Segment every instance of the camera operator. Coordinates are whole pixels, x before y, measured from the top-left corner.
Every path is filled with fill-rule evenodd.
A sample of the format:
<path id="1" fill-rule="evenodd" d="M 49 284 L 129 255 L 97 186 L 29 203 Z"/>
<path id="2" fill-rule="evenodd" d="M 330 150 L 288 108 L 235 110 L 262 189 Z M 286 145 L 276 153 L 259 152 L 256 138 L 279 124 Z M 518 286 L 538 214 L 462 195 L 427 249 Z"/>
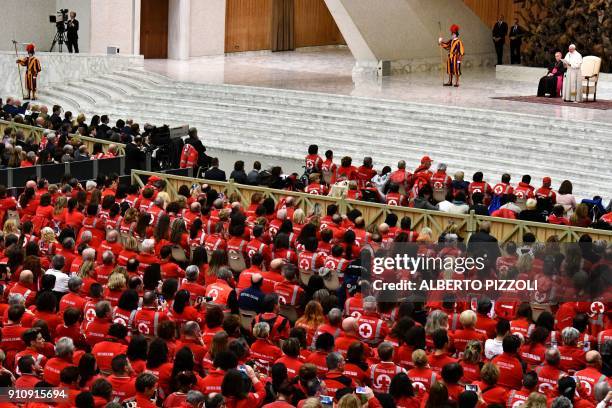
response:
<path id="1" fill-rule="evenodd" d="M 67 41 L 66 44 L 68 48 L 69 53 L 73 53 L 73 48 L 75 53 L 79 53 L 78 40 L 79 21 L 76 18 L 76 12 L 71 11 L 69 15 L 70 17 L 67 23 L 67 28 L 66 37 Z"/>

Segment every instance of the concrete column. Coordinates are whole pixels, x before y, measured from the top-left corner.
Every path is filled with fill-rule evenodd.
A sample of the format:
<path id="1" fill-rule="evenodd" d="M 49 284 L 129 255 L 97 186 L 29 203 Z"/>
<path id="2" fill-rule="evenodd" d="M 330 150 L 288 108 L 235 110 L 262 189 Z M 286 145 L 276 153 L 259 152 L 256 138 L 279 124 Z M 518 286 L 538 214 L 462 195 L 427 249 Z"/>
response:
<path id="1" fill-rule="evenodd" d="M 169 0 L 169 6 L 168 37 L 168 58 L 178 60 L 188 60 L 190 53 L 191 17 L 190 19 L 191 5 L 191 0 Z"/>
<path id="2" fill-rule="evenodd" d="M 133 0 L 133 22 L 132 26 L 133 34 L 133 41 L 132 52 L 135 56 L 140 54 L 140 40 L 141 18 L 141 0 Z"/>

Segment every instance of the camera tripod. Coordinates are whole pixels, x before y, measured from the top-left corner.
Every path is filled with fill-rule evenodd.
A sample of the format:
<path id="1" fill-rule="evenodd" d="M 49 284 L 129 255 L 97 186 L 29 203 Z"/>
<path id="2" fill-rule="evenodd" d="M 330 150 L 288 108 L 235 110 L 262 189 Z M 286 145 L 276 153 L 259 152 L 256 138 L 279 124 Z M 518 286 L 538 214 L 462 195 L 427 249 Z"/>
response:
<path id="1" fill-rule="evenodd" d="M 66 34 L 66 30 L 60 31 L 59 29 L 56 33 L 54 38 L 50 49 L 49 52 L 53 52 L 53 48 L 54 49 L 56 44 L 58 44 L 58 48 L 60 53 L 63 52 L 63 44 L 67 42 Z"/>

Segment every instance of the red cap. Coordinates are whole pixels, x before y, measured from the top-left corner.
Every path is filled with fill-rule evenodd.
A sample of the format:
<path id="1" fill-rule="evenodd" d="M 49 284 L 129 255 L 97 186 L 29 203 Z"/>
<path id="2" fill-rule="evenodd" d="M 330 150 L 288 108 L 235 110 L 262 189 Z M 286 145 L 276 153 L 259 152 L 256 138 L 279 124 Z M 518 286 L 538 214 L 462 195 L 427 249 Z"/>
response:
<path id="1" fill-rule="evenodd" d="M 150 176 L 148 180 L 148 182 L 153 182 L 161 180 L 158 176 Z"/>
<path id="2" fill-rule="evenodd" d="M 33 43 L 31 43 L 26 46 L 26 50 L 29 54 L 30 53 L 34 52 L 35 48 L 35 44 Z"/>
<path id="3" fill-rule="evenodd" d="M 421 163 L 425 163 L 427 162 L 431 163 L 432 161 L 430 157 L 428 156 L 423 156 L 421 160 Z"/>
<path id="4" fill-rule="evenodd" d="M 451 24 L 450 31 L 452 33 L 458 33 L 458 32 L 460 28 L 458 25 L 454 24 L 452 26 Z"/>
<path id="5" fill-rule="evenodd" d="M 543 184 L 546 185 L 550 185 L 551 183 L 551 178 L 549 177 L 544 177 L 543 180 Z"/>

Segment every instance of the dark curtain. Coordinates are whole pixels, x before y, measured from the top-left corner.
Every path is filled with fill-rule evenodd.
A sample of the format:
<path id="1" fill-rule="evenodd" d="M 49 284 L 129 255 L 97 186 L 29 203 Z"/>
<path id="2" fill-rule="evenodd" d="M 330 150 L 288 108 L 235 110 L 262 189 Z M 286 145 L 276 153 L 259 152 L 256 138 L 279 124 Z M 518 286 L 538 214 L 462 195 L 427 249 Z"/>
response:
<path id="1" fill-rule="evenodd" d="M 294 49 L 294 0 L 272 0 L 272 32 L 271 51 L 286 51 Z"/>

